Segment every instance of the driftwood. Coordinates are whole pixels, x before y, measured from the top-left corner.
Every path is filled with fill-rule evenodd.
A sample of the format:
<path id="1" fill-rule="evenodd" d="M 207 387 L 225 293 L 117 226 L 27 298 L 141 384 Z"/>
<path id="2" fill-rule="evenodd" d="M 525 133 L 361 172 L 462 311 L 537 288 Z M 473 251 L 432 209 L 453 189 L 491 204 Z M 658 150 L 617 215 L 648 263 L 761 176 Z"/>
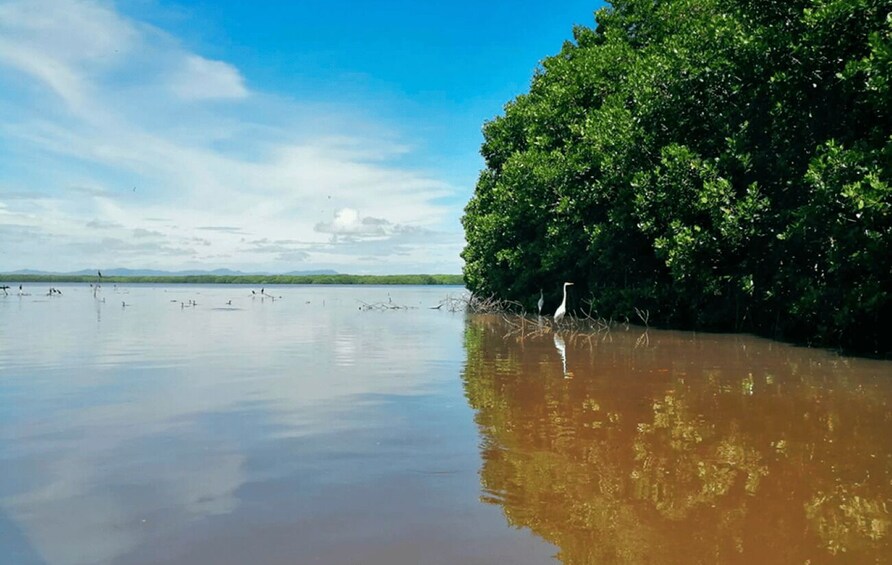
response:
<path id="1" fill-rule="evenodd" d="M 500 313 L 513 311 L 522 312 L 522 306 L 516 302 L 497 299 L 493 297 L 486 298 L 471 294 L 463 294 L 456 296 L 448 296 L 440 301 L 437 305 L 428 307 L 433 310 L 445 310 L 451 312 L 490 313 Z M 401 310 L 418 309 L 414 306 L 401 305 L 393 302 L 389 299 L 387 302 L 380 302 L 370 303 L 360 300 L 359 310 L 367 311 L 376 310 L 380 311 L 391 310 Z"/>
<path id="2" fill-rule="evenodd" d="M 379 311 L 394 310 L 402 310 L 417 309 L 417 307 L 408 306 L 395 304 L 391 302 L 387 302 L 367 303 L 363 301 L 359 301 L 360 305 L 358 310 L 367 311 L 375 310 Z"/>
<path id="3" fill-rule="evenodd" d="M 487 297 L 470 293 L 466 293 L 458 296 L 448 296 L 437 305 L 429 308 L 439 310 L 443 309 L 453 312 L 465 311 L 470 313 L 479 314 L 497 314 L 509 312 L 523 313 L 523 307 L 519 302 L 499 299 L 493 296 Z"/>
<path id="4" fill-rule="evenodd" d="M 459 295 L 449 295 L 437 304 L 427 309 L 496 316 L 501 318 L 509 329 L 505 336 L 522 340 L 528 338 L 536 338 L 559 332 L 566 339 L 571 341 L 600 339 L 609 341 L 611 329 L 621 326 L 628 331 L 631 322 L 627 319 L 620 322 L 598 316 L 593 307 L 594 299 L 589 299 L 581 301 L 587 308 L 576 314 L 569 314 L 556 324 L 550 316 L 537 316 L 526 313 L 521 303 L 514 301 L 499 299 L 494 296 L 484 296 L 471 293 L 466 293 Z M 359 311 L 410 310 L 418 307 L 397 304 L 390 301 L 371 303 L 360 301 Z M 649 338 L 647 331 L 650 314 L 648 310 L 635 308 L 635 312 L 645 327 L 645 331 L 640 337 L 635 347 L 649 345 Z"/>

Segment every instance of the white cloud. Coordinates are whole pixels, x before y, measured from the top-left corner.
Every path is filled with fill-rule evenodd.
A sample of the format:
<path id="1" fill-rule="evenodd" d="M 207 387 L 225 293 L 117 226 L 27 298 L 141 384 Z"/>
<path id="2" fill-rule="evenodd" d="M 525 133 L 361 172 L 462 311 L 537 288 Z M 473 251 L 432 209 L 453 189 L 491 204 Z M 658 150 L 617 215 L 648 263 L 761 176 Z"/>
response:
<path id="1" fill-rule="evenodd" d="M 458 272 L 461 241 L 457 207 L 442 204 L 456 189 L 425 171 L 403 165 L 413 152 L 412 145 L 401 141 L 399 132 L 368 119 L 352 108 L 322 107 L 248 90 L 242 72 L 227 61 L 213 60 L 191 51 L 166 32 L 123 16 L 106 3 L 68 0 L 31 0 L 0 5 L 0 83 L 15 87 L 0 90 L 0 113 L 13 117 L 0 127 L 0 139 L 18 155 L 0 153 L 0 201 L 5 202 L 0 222 L 40 233 L 49 244 L 19 243 L 15 253 L 0 254 L 0 271 L 29 267 L 51 270 L 77 269 L 89 265 L 167 268 L 220 267 L 289 271 L 293 262 L 356 273 L 357 239 L 367 239 L 362 256 L 377 256 L 381 261 L 363 266 L 363 272 Z M 301 241 L 264 248 L 244 246 L 242 238 Z M 143 236 L 138 246 L 120 243 L 151 232 L 159 241 Z M 428 235 L 407 237 L 409 226 Z M 0 247 L 9 242 L 5 231 L 0 231 Z"/>
<path id="2" fill-rule="evenodd" d="M 244 80 L 236 68 L 222 61 L 212 61 L 196 55 L 188 55 L 183 62 L 183 68 L 173 76 L 172 88 L 180 97 L 191 100 L 196 100 L 222 98 L 242 98 L 247 96 L 248 92 L 244 85 Z"/>
<path id="3" fill-rule="evenodd" d="M 73 109 L 82 110 L 90 94 L 89 75 L 112 65 L 133 48 L 138 33 L 130 23 L 110 10 L 91 2 L 60 2 L 49 0 L 31 0 L 22 2 L 10 2 L 0 6 L 0 63 L 31 76 L 47 86 Z"/>
<path id="4" fill-rule="evenodd" d="M 392 231 L 392 226 L 390 222 L 384 219 L 380 218 L 367 217 L 361 218 L 358 211 L 350 208 L 344 208 L 336 211 L 334 219 L 330 222 L 323 222 L 317 223 L 314 229 L 319 232 L 337 235 L 366 236 L 383 236 Z"/>

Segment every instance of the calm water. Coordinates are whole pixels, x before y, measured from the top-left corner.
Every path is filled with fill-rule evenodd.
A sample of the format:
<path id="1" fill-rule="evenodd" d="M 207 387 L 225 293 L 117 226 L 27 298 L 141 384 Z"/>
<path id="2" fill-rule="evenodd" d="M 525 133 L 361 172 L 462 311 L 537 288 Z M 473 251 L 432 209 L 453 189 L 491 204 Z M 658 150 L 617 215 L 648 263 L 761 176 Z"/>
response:
<path id="1" fill-rule="evenodd" d="M 0 563 L 90 563 L 760 563 L 888 562 L 892 551 L 892 362 L 852 359 L 748 337 L 618 329 L 593 337 L 547 331 L 519 334 L 501 318 L 471 317 L 428 308 L 461 289 L 438 287 L 267 287 L 276 300 L 252 298 L 250 287 L 104 287 L 98 303 L 84 285 L 60 285 L 62 297 L 44 297 L 47 285 L 28 285 L 33 295 L 0 297 Z M 411 309 L 361 312 L 360 303 L 390 302 Z"/>

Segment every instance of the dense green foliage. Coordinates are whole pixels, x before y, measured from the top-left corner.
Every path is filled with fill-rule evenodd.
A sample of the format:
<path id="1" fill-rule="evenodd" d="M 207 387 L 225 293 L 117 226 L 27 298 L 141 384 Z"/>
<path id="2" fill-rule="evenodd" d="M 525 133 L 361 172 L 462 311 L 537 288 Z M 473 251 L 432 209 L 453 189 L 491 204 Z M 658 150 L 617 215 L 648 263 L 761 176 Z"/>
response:
<path id="1" fill-rule="evenodd" d="M 103 276 L 101 282 L 111 284 L 146 283 L 169 284 L 185 283 L 196 284 L 249 284 L 253 285 L 270 284 L 357 284 L 392 285 L 462 285 L 463 281 L 461 275 L 359 275 L 337 274 L 322 274 L 318 275 L 224 275 L 148 276 Z M 98 281 L 97 276 L 59 275 L 22 275 L 0 274 L 0 282 L 31 283 L 47 283 L 72 282 L 93 283 Z"/>
<path id="2" fill-rule="evenodd" d="M 634 307 L 650 310 L 652 324 L 755 332 L 884 354 L 892 349 L 883 324 L 892 321 L 892 36 L 891 0 L 619 0 L 597 14 L 596 29 L 578 27 L 559 54 L 544 60 L 527 93 L 508 103 L 504 114 L 485 124 L 482 151 L 486 164 L 463 219 L 468 245 L 464 251 L 466 284 L 473 291 L 521 301 L 531 307 L 544 287 L 549 305 L 558 303 L 561 281 L 575 280 L 578 301 L 590 295 L 596 312 L 605 317 L 634 318 Z"/>

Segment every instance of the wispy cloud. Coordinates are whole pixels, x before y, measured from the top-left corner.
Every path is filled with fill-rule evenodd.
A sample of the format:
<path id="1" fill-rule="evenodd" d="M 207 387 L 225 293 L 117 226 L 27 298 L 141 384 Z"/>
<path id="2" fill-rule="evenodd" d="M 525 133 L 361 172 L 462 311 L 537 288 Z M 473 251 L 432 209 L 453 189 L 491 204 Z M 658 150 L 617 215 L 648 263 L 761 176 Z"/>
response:
<path id="1" fill-rule="evenodd" d="M 292 262 L 354 272 L 361 242 L 364 256 L 379 257 L 379 264 L 361 266 L 367 272 L 457 271 L 462 240 L 456 220 L 460 211 L 442 203 L 457 190 L 428 172 L 404 165 L 414 149 L 394 128 L 365 117 L 355 108 L 321 106 L 253 90 L 242 72 L 230 62 L 195 53 L 168 32 L 127 17 L 104 2 L 64 0 L 26 0 L 0 4 L 0 86 L 0 103 L 13 118 L 0 128 L 0 137 L 17 152 L 0 153 L 0 222 L 45 235 L 51 245 L 27 246 L 0 231 L 0 246 L 18 245 L 16 252 L 0 255 L 0 271 L 22 268 L 64 269 L 95 265 L 172 268 L 197 266 L 289 271 Z M 301 241 L 263 249 L 240 242 L 243 235 L 271 241 Z M 3 195 L 33 193 L 31 200 Z"/>
<path id="2" fill-rule="evenodd" d="M 243 230 L 241 228 L 233 226 L 200 226 L 195 229 L 209 231 L 214 231 L 226 233 L 237 234 L 243 233 Z"/>
<path id="3" fill-rule="evenodd" d="M 107 229 L 115 229 L 125 227 L 120 224 L 113 222 L 104 221 L 96 219 L 93 219 L 86 223 L 86 227 L 100 230 Z"/>
<path id="4" fill-rule="evenodd" d="M 171 86 L 174 92 L 181 97 L 188 100 L 197 100 L 221 98 L 242 98 L 248 95 L 243 78 L 235 67 L 222 61 L 212 61 L 196 55 L 185 56 L 182 67 L 172 77 Z"/>
<path id="5" fill-rule="evenodd" d="M 132 231 L 132 236 L 135 238 L 156 238 L 164 237 L 164 234 L 158 231 L 152 230 L 148 230 L 141 228 L 137 228 Z M 193 242 L 197 238 L 192 238 Z"/>

